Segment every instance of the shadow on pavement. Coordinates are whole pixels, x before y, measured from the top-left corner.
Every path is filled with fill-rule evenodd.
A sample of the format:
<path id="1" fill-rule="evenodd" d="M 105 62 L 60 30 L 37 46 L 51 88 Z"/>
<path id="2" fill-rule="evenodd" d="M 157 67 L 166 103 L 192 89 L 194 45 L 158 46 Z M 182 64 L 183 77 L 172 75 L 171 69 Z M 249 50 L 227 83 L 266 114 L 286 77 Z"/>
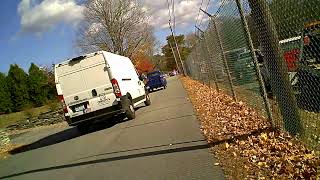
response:
<path id="1" fill-rule="evenodd" d="M 144 114 L 152 112 L 161 110 L 170 108 L 178 106 L 187 105 L 188 105 L 189 102 L 182 102 L 184 103 L 179 103 L 175 104 L 162 107 L 156 108 L 154 109 L 150 108 L 150 110 L 147 110 L 143 112 Z"/>
<path id="2" fill-rule="evenodd" d="M 181 116 L 180 116 L 168 118 L 163 119 L 149 122 L 139 124 L 131 125 L 125 127 L 127 130 L 127 128 L 131 128 L 141 126 L 145 126 L 145 125 L 157 123 L 167 121 L 180 119 L 188 117 L 195 116 L 194 114 L 189 114 Z"/>
<path id="3" fill-rule="evenodd" d="M 75 128 L 70 128 L 56 133 L 43 138 L 30 144 L 21 146 L 9 151 L 10 154 L 16 154 L 28 151 L 39 148 L 51 145 L 65 141 L 79 136 L 82 135 L 78 132 L 77 128 L 73 127 Z"/>
<path id="4" fill-rule="evenodd" d="M 72 127 L 48 136 L 38 140 L 34 142 L 33 143 L 18 147 L 8 152 L 11 154 L 16 154 L 36 149 L 55 144 L 72 139 L 80 136 L 85 135 L 85 134 L 81 134 L 78 130 L 77 127 Z M 121 122 L 125 121 L 121 116 L 121 120 L 120 118 L 111 119 L 107 122 L 102 122 L 93 124 L 89 127 L 89 131 L 86 134 L 93 133 L 94 132 L 108 128 L 109 128 Z"/>
<path id="5" fill-rule="evenodd" d="M 241 135 L 228 139 L 216 141 L 208 144 L 207 143 L 199 144 L 194 145 L 194 144 L 189 145 L 185 145 L 185 144 L 189 142 L 184 142 L 176 143 L 176 144 L 180 144 L 181 147 L 172 148 L 168 149 L 152 151 L 148 152 L 137 153 L 126 155 L 112 157 L 93 160 L 81 162 L 67 164 L 36 169 L 31 170 L 4 176 L 1 176 L 0 179 L 12 178 L 13 177 L 40 172 L 53 170 L 62 169 L 80 166 L 95 164 L 106 163 L 116 161 L 136 158 L 152 156 L 182 152 L 198 150 L 203 149 L 207 149 L 211 147 L 222 143 L 229 142 L 241 139 L 244 139 L 251 135 L 259 134 L 259 133 L 272 130 L 270 129 L 272 128 L 264 128 L 266 129 L 261 129 L 250 132 L 251 133 Z M 117 153 L 135 151 L 140 149 L 130 149 L 132 150 L 128 150 L 108 153 L 104 154 L 100 154 L 92 156 L 90 157 L 95 157 L 108 154 L 113 154 Z M 145 148 L 140 148 L 143 149 L 148 149 L 153 147 L 143 147 Z M 155 147 L 159 147 L 164 146 L 166 145 L 161 145 L 157 146 L 153 146 Z M 204 140 L 198 140 L 199 142 Z M 189 143 L 191 143 L 194 141 L 190 141 Z"/>
<path id="6" fill-rule="evenodd" d="M 10 178 L 23 175 L 28 174 L 46 171 L 61 169 L 74 167 L 93 164 L 106 163 L 114 161 L 144 157 L 160 155 L 165 154 L 169 154 L 173 153 L 191 151 L 195 150 L 206 149 L 210 147 L 207 143 L 203 143 L 203 144 L 192 145 L 162 150 L 159 150 L 148 152 L 139 153 L 120 156 L 113 157 L 94 160 L 82 162 L 68 164 L 49 167 L 36 169 L 22 172 L 0 177 L 0 179 L 3 179 Z M 118 152 L 114 152 L 112 153 L 126 152 L 124 151 L 120 151 Z M 151 148 L 153 147 L 151 147 L 146 147 L 142 149 Z M 204 140 L 198 140 L 200 143 L 201 141 L 205 142 Z M 127 152 L 132 151 L 134 150 L 127 150 Z M 179 144 L 184 144 L 182 143 L 176 143 Z M 191 140 L 190 143 L 192 142 Z"/>
<path id="7" fill-rule="evenodd" d="M 119 153 L 123 153 L 135 151 L 144 150 L 155 148 L 165 147 L 172 146 L 180 145 L 185 144 L 195 143 L 199 143 L 201 142 L 206 143 L 206 140 L 202 139 L 199 140 L 189 141 L 180 142 L 171 144 L 165 144 L 153 146 L 139 148 L 133 149 L 124 150 L 118 151 L 110 152 L 99 154 L 94 155 L 81 158 L 75 160 L 75 161 L 85 159 L 107 155 L 115 154 Z"/>

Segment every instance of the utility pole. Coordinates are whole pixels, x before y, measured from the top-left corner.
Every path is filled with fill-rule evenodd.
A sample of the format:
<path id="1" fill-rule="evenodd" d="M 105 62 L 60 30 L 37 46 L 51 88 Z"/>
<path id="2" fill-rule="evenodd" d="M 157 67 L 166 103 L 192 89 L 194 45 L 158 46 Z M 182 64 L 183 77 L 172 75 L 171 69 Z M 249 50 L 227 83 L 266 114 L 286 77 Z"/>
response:
<path id="1" fill-rule="evenodd" d="M 181 64 L 182 70 L 183 75 L 186 76 L 185 68 L 184 67 L 184 63 L 182 61 L 181 55 L 179 49 L 175 36 L 175 32 L 174 34 L 170 21 L 169 22 L 169 27 L 174 40 L 176 51 L 177 49 L 177 53 Z"/>
<path id="2" fill-rule="evenodd" d="M 175 36 L 175 22 L 174 5 L 174 0 L 171 1 L 172 5 L 173 18 L 174 24 L 173 23 L 174 30 L 172 29 L 171 20 L 172 20 L 171 16 L 170 5 L 169 0 L 167 0 L 167 3 L 169 15 L 170 16 L 169 23 L 169 28 L 171 32 L 171 34 L 173 37 L 178 56 L 181 64 L 182 70 L 183 71 L 179 70 L 179 71 L 183 73 L 184 76 L 186 76 L 186 72 L 185 70 L 184 63 L 182 61 L 181 56 L 178 45 L 177 46 L 177 42 Z"/>
<path id="3" fill-rule="evenodd" d="M 175 53 L 172 46 L 170 42 L 168 40 L 168 45 L 169 43 L 170 48 L 172 51 L 176 65 L 179 71 L 181 71 L 180 67 L 177 61 Z"/>

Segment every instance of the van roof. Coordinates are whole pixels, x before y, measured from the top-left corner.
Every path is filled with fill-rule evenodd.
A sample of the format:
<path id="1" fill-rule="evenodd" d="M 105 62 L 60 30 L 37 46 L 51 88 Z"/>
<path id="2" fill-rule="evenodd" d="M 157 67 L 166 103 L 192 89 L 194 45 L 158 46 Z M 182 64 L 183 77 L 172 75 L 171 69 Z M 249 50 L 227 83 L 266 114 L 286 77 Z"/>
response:
<path id="1" fill-rule="evenodd" d="M 82 60 L 83 59 L 97 55 L 102 53 L 105 51 L 98 51 L 96 52 L 90 53 L 83 55 L 73 58 L 69 58 L 66 60 L 56 64 L 55 65 L 59 67 L 59 66 L 67 64 L 72 61 Z"/>

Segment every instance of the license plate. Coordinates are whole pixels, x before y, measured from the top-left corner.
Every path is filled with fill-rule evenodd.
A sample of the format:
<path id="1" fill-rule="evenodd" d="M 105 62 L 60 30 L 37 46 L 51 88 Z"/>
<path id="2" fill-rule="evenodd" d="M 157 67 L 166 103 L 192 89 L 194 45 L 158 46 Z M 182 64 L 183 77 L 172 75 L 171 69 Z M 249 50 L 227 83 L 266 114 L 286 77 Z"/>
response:
<path id="1" fill-rule="evenodd" d="M 80 106 L 75 107 L 75 112 L 79 112 L 85 110 L 85 109 L 84 105 L 80 105 Z"/>

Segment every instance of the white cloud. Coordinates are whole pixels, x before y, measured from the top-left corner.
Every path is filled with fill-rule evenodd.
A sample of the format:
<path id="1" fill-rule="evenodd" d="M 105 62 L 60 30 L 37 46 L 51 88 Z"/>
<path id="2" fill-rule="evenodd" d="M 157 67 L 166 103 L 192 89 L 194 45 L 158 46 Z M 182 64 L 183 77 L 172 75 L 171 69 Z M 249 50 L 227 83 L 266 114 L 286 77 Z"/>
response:
<path id="1" fill-rule="evenodd" d="M 207 4 L 208 0 L 203 0 L 203 2 L 202 6 L 201 6 L 201 2 L 202 0 L 175 0 L 175 7 L 176 27 L 178 28 L 182 28 L 195 25 L 196 19 L 198 15 L 200 5 L 204 10 L 205 9 Z M 167 28 L 169 27 L 168 23 L 169 19 L 169 13 L 168 9 L 167 0 L 157 0 L 159 1 L 151 0 L 141 0 L 141 4 L 142 3 L 144 7 L 142 8 L 146 9 L 150 17 L 150 24 L 157 29 L 161 28 L 162 29 Z M 200 13 L 198 19 L 202 19 L 202 22 L 206 22 L 209 18 L 205 15 L 202 13 Z M 216 6 L 218 5 L 217 0 L 211 0 L 211 3 L 209 3 L 209 6 Z M 171 0 L 168 1 L 171 2 Z"/>
<path id="2" fill-rule="evenodd" d="M 75 25 L 82 19 L 84 7 L 76 3 L 75 0 L 44 0 L 39 2 L 41 3 L 37 3 L 33 0 L 21 0 L 21 2 L 19 3 L 17 11 L 21 17 L 21 31 L 24 33 L 31 33 L 40 34 L 49 30 L 59 23 L 63 23 L 73 25 Z"/>

